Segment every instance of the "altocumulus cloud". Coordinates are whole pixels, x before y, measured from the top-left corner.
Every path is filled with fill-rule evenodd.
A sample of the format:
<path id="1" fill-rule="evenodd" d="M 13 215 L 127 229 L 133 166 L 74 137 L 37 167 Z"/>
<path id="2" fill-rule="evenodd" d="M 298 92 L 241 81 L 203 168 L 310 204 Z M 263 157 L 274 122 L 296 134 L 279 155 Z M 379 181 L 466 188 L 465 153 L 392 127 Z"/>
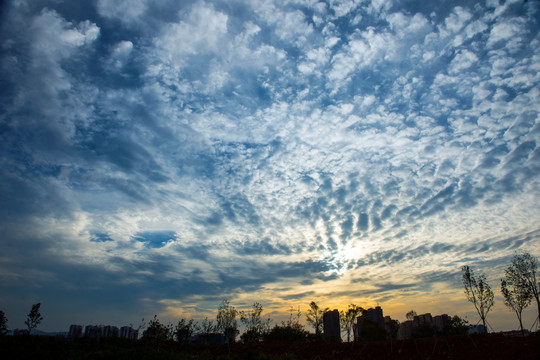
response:
<path id="1" fill-rule="evenodd" d="M 539 4 L 533 1 L 460 1 L 451 3 L 382 1 L 123 1 L 20 1 L 6 1 L 1 14 L 0 162 L 2 303 L 13 326 L 22 326 L 23 304 L 39 301 L 50 304 L 46 327 L 67 327 L 70 322 L 131 322 L 150 314 L 207 316 L 221 298 L 227 297 L 242 306 L 258 300 L 274 311 L 316 300 L 338 307 L 354 301 L 367 306 L 378 301 L 389 307 L 426 297 L 459 296 L 459 269 L 464 263 L 483 268 L 495 282 L 514 251 L 529 251 L 538 256 L 540 203 L 539 96 L 540 67 Z M 88 309 L 86 316 L 76 313 L 80 305 Z"/>

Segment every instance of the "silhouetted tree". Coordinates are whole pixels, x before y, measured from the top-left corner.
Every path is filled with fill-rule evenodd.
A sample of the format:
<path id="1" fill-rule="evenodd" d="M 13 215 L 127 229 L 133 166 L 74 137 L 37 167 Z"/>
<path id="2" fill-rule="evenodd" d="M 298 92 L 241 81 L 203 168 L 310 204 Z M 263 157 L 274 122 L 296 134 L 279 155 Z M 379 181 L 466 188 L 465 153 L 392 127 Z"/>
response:
<path id="1" fill-rule="evenodd" d="M 540 299 L 539 301 L 540 283 L 536 274 L 538 265 L 538 261 L 536 257 L 526 252 L 526 253 L 514 255 L 512 262 L 505 270 L 505 276 L 508 283 L 515 284 L 515 286 L 522 288 L 527 288 L 537 302 L 537 308 L 538 312 L 537 319 L 537 323 L 540 319 Z"/>
<path id="2" fill-rule="evenodd" d="M 306 339 L 308 334 L 303 325 L 300 323 L 301 313 L 299 309 L 297 310 L 291 309 L 290 312 L 289 319 L 285 322 L 281 322 L 281 325 L 276 325 L 268 332 L 264 336 L 265 341 L 297 341 Z"/>
<path id="3" fill-rule="evenodd" d="M 341 311 L 340 313 L 342 330 L 347 334 L 347 342 L 350 342 L 350 338 L 355 324 L 358 316 L 365 310 L 359 306 L 351 303 L 348 307 L 347 311 Z"/>
<path id="4" fill-rule="evenodd" d="M 530 303 L 532 299 L 532 294 L 527 286 L 523 286 L 524 284 L 515 283 L 506 279 L 501 279 L 501 293 L 503 294 L 504 300 L 505 305 L 511 310 L 515 312 L 518 319 L 521 332 L 523 333 L 522 313 L 523 309 L 527 307 Z"/>
<path id="5" fill-rule="evenodd" d="M 148 326 L 143 333 L 143 338 L 148 339 L 153 343 L 158 346 L 163 342 L 172 339 L 172 325 L 167 326 L 167 325 L 161 323 L 156 314 L 153 318 L 149 323 Z"/>
<path id="6" fill-rule="evenodd" d="M 7 324 L 8 320 L 4 312 L 0 310 L 0 335 L 6 335 L 8 331 Z"/>
<path id="7" fill-rule="evenodd" d="M 196 325 L 193 320 L 187 320 L 182 318 L 178 322 L 174 330 L 174 336 L 176 339 L 176 341 L 182 344 L 186 344 L 187 343 L 190 336 L 194 333 L 196 329 Z"/>
<path id="8" fill-rule="evenodd" d="M 464 286 L 466 297 L 469 302 L 473 303 L 480 317 L 486 332 L 487 332 L 486 317 L 494 302 L 494 296 L 490 286 L 487 282 L 485 275 L 482 273 L 476 277 L 472 269 L 468 266 L 463 266 L 462 271 L 463 271 L 462 280 Z"/>
<path id="9" fill-rule="evenodd" d="M 406 319 L 408 320 L 412 320 L 410 321 L 414 320 L 414 317 L 418 315 L 417 314 L 416 311 L 412 310 L 410 310 L 410 311 L 406 313 Z"/>
<path id="10" fill-rule="evenodd" d="M 238 314 L 238 312 L 234 306 L 232 306 L 228 300 L 223 300 L 221 304 L 218 309 L 217 320 L 217 329 L 222 332 L 225 336 L 228 342 L 234 342 L 238 333 L 238 327 L 236 318 Z"/>
<path id="11" fill-rule="evenodd" d="M 462 335 L 466 334 L 470 326 L 467 320 L 465 320 L 456 315 L 455 315 L 451 318 L 450 318 L 448 322 L 444 328 L 443 331 L 444 334 L 453 335 Z"/>
<path id="12" fill-rule="evenodd" d="M 199 328 L 200 334 L 204 340 L 205 343 L 208 343 L 210 336 L 210 334 L 214 333 L 216 330 L 216 325 L 215 325 L 213 320 L 209 320 L 206 316 L 202 321 Z"/>
<path id="13" fill-rule="evenodd" d="M 318 338 L 322 334 L 323 320 L 323 314 L 330 310 L 327 308 L 322 309 L 313 301 L 312 301 L 306 315 L 306 321 L 312 325 L 315 331 L 315 334 Z"/>
<path id="14" fill-rule="evenodd" d="M 242 334 L 241 339 L 244 343 L 251 342 L 255 342 L 259 341 L 264 333 L 269 330 L 270 323 L 271 319 L 262 319 L 263 308 L 261 304 L 255 301 L 251 310 L 247 311 L 240 311 L 239 313 L 241 322 L 243 323 L 247 330 Z"/>
<path id="15" fill-rule="evenodd" d="M 40 324 L 43 319 L 43 318 L 40 313 L 40 309 L 41 303 L 36 303 L 38 304 L 33 304 L 31 309 L 29 313 L 27 315 L 27 319 L 25 323 L 28 329 L 28 334 L 31 334 L 31 331 L 36 328 Z"/>

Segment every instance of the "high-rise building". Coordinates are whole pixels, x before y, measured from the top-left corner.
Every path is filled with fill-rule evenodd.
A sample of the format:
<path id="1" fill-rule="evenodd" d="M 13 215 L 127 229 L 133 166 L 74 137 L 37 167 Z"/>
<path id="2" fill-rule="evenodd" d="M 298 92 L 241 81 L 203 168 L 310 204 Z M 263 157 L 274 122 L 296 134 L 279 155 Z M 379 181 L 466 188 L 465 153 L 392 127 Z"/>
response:
<path id="1" fill-rule="evenodd" d="M 80 325 L 71 324 L 68 334 L 68 337 L 73 338 L 77 338 L 82 336 L 82 326 Z"/>
<path id="2" fill-rule="evenodd" d="M 120 328 L 120 331 L 119 335 L 122 339 L 123 338 L 131 340 L 137 340 L 138 338 L 138 331 L 134 329 L 130 326 L 124 326 Z"/>
<path id="3" fill-rule="evenodd" d="M 433 327 L 433 319 L 431 314 L 429 313 L 424 314 L 415 316 L 414 317 L 413 321 L 415 325 L 415 326 L 419 327 L 424 326 L 429 327 Z"/>
<path id="4" fill-rule="evenodd" d="M 323 328 L 325 338 L 341 339 L 341 334 L 339 316 L 339 312 L 336 308 L 335 310 L 327 312 L 323 314 Z"/>
<path id="5" fill-rule="evenodd" d="M 85 328 L 85 337 L 95 338 L 99 338 L 101 334 L 100 328 L 97 326 L 91 325 L 87 325 Z"/>
<path id="6" fill-rule="evenodd" d="M 103 326 L 101 329 L 101 337 L 109 338 L 112 337 L 118 337 L 118 329 L 116 326 L 106 325 L 108 326 Z"/>
<path id="7" fill-rule="evenodd" d="M 374 307 L 376 308 L 371 308 L 365 311 L 364 312 L 361 316 L 357 318 L 357 323 L 359 327 L 360 329 L 362 324 L 365 320 L 368 320 L 376 324 L 380 327 L 384 329 L 385 327 L 383 312 L 382 308 L 379 306 Z"/>
<path id="8" fill-rule="evenodd" d="M 450 316 L 446 314 L 441 314 L 443 315 L 438 315 L 433 318 L 433 323 L 434 327 L 437 332 L 443 332 L 445 328 L 448 324 L 450 319 Z"/>
<path id="9" fill-rule="evenodd" d="M 415 328 L 414 324 L 412 320 L 408 320 L 399 324 L 399 328 L 397 338 L 398 340 L 407 339 L 411 339 L 413 335 L 414 328 Z"/>

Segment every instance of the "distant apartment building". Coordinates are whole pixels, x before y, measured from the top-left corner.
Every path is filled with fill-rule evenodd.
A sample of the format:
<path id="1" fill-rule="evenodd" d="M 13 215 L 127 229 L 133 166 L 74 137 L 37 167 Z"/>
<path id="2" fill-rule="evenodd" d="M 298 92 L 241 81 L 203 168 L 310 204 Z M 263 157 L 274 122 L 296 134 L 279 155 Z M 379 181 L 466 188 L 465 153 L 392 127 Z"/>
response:
<path id="1" fill-rule="evenodd" d="M 119 335 L 122 339 L 123 338 L 131 340 L 137 340 L 138 338 L 138 331 L 134 329 L 130 326 L 124 326 L 120 328 L 120 331 Z"/>
<path id="2" fill-rule="evenodd" d="M 413 333 L 415 328 L 414 324 L 412 320 L 408 320 L 401 323 L 400 323 L 398 332 L 397 337 L 398 340 L 405 339 L 410 339 L 413 337 Z"/>
<path id="3" fill-rule="evenodd" d="M 101 337 L 106 338 L 118 337 L 118 332 L 119 334 L 118 328 L 115 326 L 108 325 L 106 326 L 101 327 Z"/>
<path id="4" fill-rule="evenodd" d="M 99 338 L 101 334 L 101 330 L 99 326 L 89 325 L 88 324 L 85 328 L 84 336 L 86 337 L 95 338 Z"/>
<path id="5" fill-rule="evenodd" d="M 365 310 L 361 316 L 357 318 L 357 323 L 353 330 L 354 330 L 355 339 L 377 340 L 387 338 L 395 338 L 397 334 L 399 323 L 388 316 L 384 317 L 382 308 L 379 306 Z"/>
<path id="6" fill-rule="evenodd" d="M 438 332 L 443 332 L 445 328 L 449 323 L 450 319 L 450 316 L 446 314 L 441 314 L 443 315 L 438 315 L 434 317 L 433 318 L 433 323 L 434 329 Z"/>
<path id="7" fill-rule="evenodd" d="M 336 308 L 336 310 L 325 312 L 323 315 L 323 333 L 325 338 L 341 339 L 341 333 L 339 316 L 339 312 Z"/>
<path id="8" fill-rule="evenodd" d="M 82 336 L 82 331 L 83 329 L 81 325 L 78 325 L 72 324 L 69 329 L 68 336 L 70 338 L 78 338 Z"/>
<path id="9" fill-rule="evenodd" d="M 110 325 L 103 326 L 87 325 L 84 329 L 84 336 L 91 338 L 114 338 L 119 337 L 132 340 L 138 340 L 138 331 L 134 329 L 130 326 L 124 326 L 119 329 L 118 327 Z M 72 325 L 71 324 L 68 337 L 78 337 L 82 336 L 82 326 L 78 325 Z"/>
<path id="10" fill-rule="evenodd" d="M 394 339 L 397 337 L 397 333 L 399 328 L 399 321 L 391 319 L 391 317 L 389 316 L 385 316 L 384 318 L 384 322 L 385 326 L 384 327 L 388 334 L 390 339 Z"/>
<path id="11" fill-rule="evenodd" d="M 379 327 L 384 328 L 385 326 L 383 312 L 382 308 L 379 306 L 374 307 L 376 308 L 371 308 L 367 310 L 365 310 L 363 314 L 359 317 L 357 319 L 357 324 L 358 328 L 361 328 L 364 321 L 368 320 L 373 323 L 377 324 Z"/>
<path id="12" fill-rule="evenodd" d="M 448 323 L 451 318 L 446 314 L 442 314 L 434 317 L 429 313 L 420 315 L 414 316 L 413 320 L 409 320 L 402 322 L 399 326 L 397 337 L 399 339 L 411 339 L 418 331 L 422 330 L 431 329 L 435 332 L 443 332 Z"/>
<path id="13" fill-rule="evenodd" d="M 420 327 L 424 326 L 427 327 L 433 327 L 433 319 L 431 314 L 429 313 L 425 313 L 427 314 L 418 315 L 414 316 L 413 323 L 414 323 L 416 327 Z"/>

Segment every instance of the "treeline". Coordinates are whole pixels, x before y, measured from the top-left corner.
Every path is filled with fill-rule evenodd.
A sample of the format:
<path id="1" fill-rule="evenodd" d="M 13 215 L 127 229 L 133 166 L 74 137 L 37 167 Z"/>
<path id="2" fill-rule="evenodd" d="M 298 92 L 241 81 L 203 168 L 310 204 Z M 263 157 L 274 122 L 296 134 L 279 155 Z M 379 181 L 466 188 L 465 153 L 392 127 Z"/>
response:
<path id="1" fill-rule="evenodd" d="M 235 342 L 239 335 L 241 341 L 245 343 L 276 340 L 287 340 L 292 341 L 306 339 L 311 335 L 300 322 L 301 314 L 299 310 L 291 312 L 287 321 L 271 326 L 271 319 L 263 316 L 263 306 L 256 301 L 249 310 L 238 310 L 227 300 L 223 300 L 218 308 L 216 319 L 205 318 L 199 322 L 189 319 L 182 318 L 175 324 L 163 324 L 156 315 L 147 324 L 143 323 L 142 339 L 158 343 L 173 340 L 183 344 L 193 341 L 194 334 L 198 343 L 212 343 L 217 335 L 222 335 L 227 343 Z M 245 328 L 241 336 L 239 329 L 240 323 Z M 318 313 L 313 316 L 319 317 Z"/>

